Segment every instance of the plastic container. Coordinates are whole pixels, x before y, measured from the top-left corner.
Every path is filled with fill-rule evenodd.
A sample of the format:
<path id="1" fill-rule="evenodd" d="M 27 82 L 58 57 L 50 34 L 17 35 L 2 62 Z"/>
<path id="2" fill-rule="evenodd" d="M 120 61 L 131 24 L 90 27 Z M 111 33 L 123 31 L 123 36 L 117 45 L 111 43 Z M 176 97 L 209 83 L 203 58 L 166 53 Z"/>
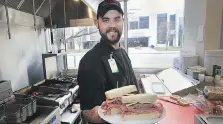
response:
<path id="1" fill-rule="evenodd" d="M 214 105 L 209 101 L 201 96 L 200 96 L 196 98 L 197 99 L 193 101 L 192 104 L 199 109 L 205 113 L 208 114 L 213 112 Z"/>
<path id="2" fill-rule="evenodd" d="M 26 107 L 27 112 L 27 116 L 32 116 L 34 114 L 32 108 L 32 101 L 30 99 L 26 99 L 16 98 L 16 101 L 12 103 L 15 104 L 20 105 L 24 105 L 25 109 Z"/>
<path id="3" fill-rule="evenodd" d="M 7 118 L 7 122 L 10 123 L 20 123 L 26 120 L 27 118 L 27 111 L 26 106 L 22 105 L 10 104 L 6 105 L 5 106 L 5 114 Z"/>
<path id="4" fill-rule="evenodd" d="M 7 124 L 5 113 L 4 108 L 4 106 L 0 106 L 0 124 Z"/>
<path id="5" fill-rule="evenodd" d="M 223 87 L 219 87 L 209 86 L 205 86 L 204 90 L 204 94 L 206 98 L 207 96 L 207 99 L 212 100 L 223 100 Z"/>
<path id="6" fill-rule="evenodd" d="M 180 65 L 181 63 L 180 69 L 183 73 L 187 73 L 187 68 L 191 66 L 198 66 L 198 57 L 196 54 L 195 56 L 191 55 L 185 55 L 181 54 L 180 61 Z"/>
<path id="7" fill-rule="evenodd" d="M 24 103 L 25 102 L 26 104 L 28 100 L 29 101 L 31 102 L 31 108 L 32 114 L 36 113 L 37 105 L 37 100 L 35 98 L 25 95 L 15 94 L 16 99 L 25 99 Z"/>

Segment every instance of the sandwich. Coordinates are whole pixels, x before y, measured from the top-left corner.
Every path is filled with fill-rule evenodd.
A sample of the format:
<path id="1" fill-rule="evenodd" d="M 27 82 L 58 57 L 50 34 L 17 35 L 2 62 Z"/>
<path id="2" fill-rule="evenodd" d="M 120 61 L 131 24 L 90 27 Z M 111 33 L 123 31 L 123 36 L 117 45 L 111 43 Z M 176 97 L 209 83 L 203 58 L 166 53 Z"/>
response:
<path id="1" fill-rule="evenodd" d="M 128 85 L 130 86 L 126 86 L 110 90 L 106 92 L 105 91 L 106 101 L 102 103 L 101 108 L 102 106 L 102 109 L 106 110 L 104 114 L 112 115 L 115 114 L 120 114 L 121 112 L 121 110 L 123 106 L 123 104 L 121 100 L 121 97 L 125 95 L 131 95 L 131 93 L 133 93 L 137 92 L 137 89 L 135 85 Z"/>
<path id="2" fill-rule="evenodd" d="M 122 99 L 123 106 L 121 112 L 123 120 L 140 119 L 146 119 L 157 118 L 161 117 L 161 116 L 163 112 L 163 107 L 161 103 L 157 102 L 157 95 L 149 94 L 135 94 L 137 95 L 126 96 L 122 96 L 121 101 Z"/>
<path id="3" fill-rule="evenodd" d="M 104 114 L 107 115 L 111 115 L 118 114 L 122 115 L 122 118 L 123 120 L 140 119 L 157 118 L 161 116 L 163 112 L 163 107 L 161 103 L 157 102 L 158 97 L 156 96 L 158 95 L 148 94 L 131 94 L 136 91 L 137 91 L 136 87 L 133 85 L 115 89 L 108 91 L 105 93 L 106 97 L 106 101 L 102 103 L 102 109 L 106 110 L 105 111 Z"/>

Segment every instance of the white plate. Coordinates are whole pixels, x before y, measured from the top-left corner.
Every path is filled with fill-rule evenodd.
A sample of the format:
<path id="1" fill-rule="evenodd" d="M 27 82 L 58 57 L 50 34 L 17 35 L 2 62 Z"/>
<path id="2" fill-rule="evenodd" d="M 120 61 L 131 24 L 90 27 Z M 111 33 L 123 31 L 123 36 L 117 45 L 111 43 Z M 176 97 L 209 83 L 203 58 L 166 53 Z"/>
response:
<path id="1" fill-rule="evenodd" d="M 103 110 L 100 106 L 98 109 L 98 113 L 101 118 L 110 123 L 115 124 L 153 124 L 158 122 L 163 119 L 166 115 L 166 111 L 164 107 L 164 109 L 161 117 L 159 118 L 150 119 L 140 120 L 129 120 L 123 121 L 121 115 L 115 114 L 117 115 L 111 115 L 107 116 L 109 115 L 105 115 L 102 113 L 106 110 Z"/>

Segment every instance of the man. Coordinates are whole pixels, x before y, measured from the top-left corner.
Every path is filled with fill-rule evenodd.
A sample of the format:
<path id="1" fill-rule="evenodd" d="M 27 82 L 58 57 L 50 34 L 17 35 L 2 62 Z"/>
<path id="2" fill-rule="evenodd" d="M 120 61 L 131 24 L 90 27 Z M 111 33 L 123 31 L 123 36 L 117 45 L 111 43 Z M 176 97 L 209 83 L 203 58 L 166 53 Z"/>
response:
<path id="1" fill-rule="evenodd" d="M 121 7 L 120 3 L 115 0 L 105 0 L 99 4 L 97 14 L 97 20 L 96 25 L 99 30 L 101 37 L 100 43 L 99 43 L 84 56 L 80 62 L 78 73 L 78 81 L 80 89 L 80 103 L 82 112 L 82 116 L 84 120 L 86 120 L 90 123 L 104 123 L 104 120 L 101 119 L 98 114 L 98 108 L 102 103 L 102 102 L 106 100 L 105 93 L 107 91 L 115 88 L 124 86 L 129 85 L 136 85 L 137 87 L 137 82 L 134 74 L 130 60 L 125 50 L 120 47 L 119 41 L 122 34 L 123 28 L 123 11 Z"/>

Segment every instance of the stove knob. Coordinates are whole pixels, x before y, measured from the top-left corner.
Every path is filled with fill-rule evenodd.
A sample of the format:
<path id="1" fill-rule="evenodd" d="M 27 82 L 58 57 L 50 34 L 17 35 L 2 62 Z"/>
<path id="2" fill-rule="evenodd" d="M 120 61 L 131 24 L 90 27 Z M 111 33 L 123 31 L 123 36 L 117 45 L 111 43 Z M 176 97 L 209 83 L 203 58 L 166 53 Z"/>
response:
<path id="1" fill-rule="evenodd" d="M 61 104 L 60 107 L 62 110 L 65 106 L 65 104 Z"/>
<path id="2" fill-rule="evenodd" d="M 78 96 L 75 94 L 73 94 L 73 98 L 76 98 Z"/>

